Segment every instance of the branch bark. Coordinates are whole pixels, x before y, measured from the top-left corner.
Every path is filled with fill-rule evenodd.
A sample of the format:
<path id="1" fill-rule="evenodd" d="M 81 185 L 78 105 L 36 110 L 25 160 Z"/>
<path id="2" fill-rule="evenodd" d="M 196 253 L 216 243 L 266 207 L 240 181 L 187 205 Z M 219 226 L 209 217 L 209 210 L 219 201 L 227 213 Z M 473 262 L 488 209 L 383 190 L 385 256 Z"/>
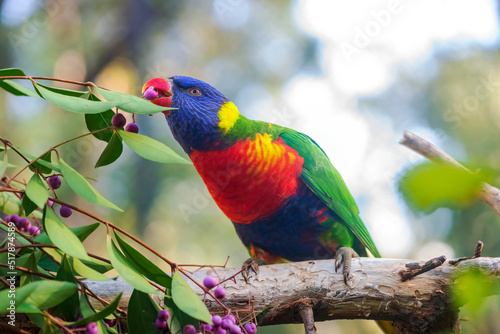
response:
<path id="1" fill-rule="evenodd" d="M 406 130 L 400 143 L 400 144 L 404 145 L 425 157 L 434 162 L 450 164 L 460 168 L 462 168 L 469 172 L 472 172 L 462 165 L 446 153 L 426 140 Z M 500 189 L 497 188 L 486 183 L 483 183 L 481 191 L 478 195 L 480 199 L 486 203 L 500 215 Z"/>
<path id="2" fill-rule="evenodd" d="M 310 334 L 314 333 L 312 313 L 315 321 L 321 321 L 339 319 L 368 319 L 393 321 L 402 332 L 413 333 L 425 333 L 444 329 L 459 332 L 457 317 L 458 310 L 451 304 L 448 292 L 453 280 L 454 274 L 473 268 L 490 274 L 492 283 L 500 283 L 500 258 L 489 258 L 481 257 L 463 261 L 456 265 L 451 265 L 448 260 L 441 266 L 403 282 L 398 274 L 409 263 L 415 261 L 394 259 L 356 258 L 352 260 L 351 276 L 346 287 L 340 273 L 334 273 L 334 260 L 323 260 L 261 266 L 259 276 L 252 275 L 247 284 L 240 275 L 235 282 L 230 281 L 223 283 L 228 295 L 223 302 L 232 310 L 248 309 L 249 301 L 253 304 L 255 313 L 261 313 L 258 325 L 270 325 L 292 323 L 304 323 Z M 125 281 L 119 279 L 103 282 L 87 281 L 88 286 L 98 295 L 110 301 L 120 292 L 124 292 L 120 307 L 126 309 L 132 289 Z M 223 279 L 231 276 L 240 269 L 217 269 L 217 274 Z M 207 297 L 206 304 L 211 312 L 218 312 L 222 311 L 219 305 Z M 200 283 L 208 272 L 199 270 L 193 275 Z M 202 291 L 191 282 L 187 283 L 202 297 Z M 246 312 L 239 312 L 240 316 Z"/>

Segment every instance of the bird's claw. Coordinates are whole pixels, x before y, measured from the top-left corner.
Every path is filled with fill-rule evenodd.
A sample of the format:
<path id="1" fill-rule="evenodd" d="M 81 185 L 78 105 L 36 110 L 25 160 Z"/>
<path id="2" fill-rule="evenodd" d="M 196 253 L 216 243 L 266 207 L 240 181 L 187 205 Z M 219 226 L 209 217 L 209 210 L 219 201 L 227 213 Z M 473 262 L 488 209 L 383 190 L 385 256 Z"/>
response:
<path id="1" fill-rule="evenodd" d="M 242 266 L 242 273 L 241 273 L 246 283 L 247 282 L 248 284 L 248 280 L 250 275 L 250 268 L 257 276 L 259 273 L 259 266 L 264 265 L 266 265 L 266 262 L 259 258 L 250 258 L 245 261 L 244 262 Z"/>
<path id="2" fill-rule="evenodd" d="M 359 257 L 359 256 L 352 248 L 348 247 L 341 247 L 337 249 L 335 257 L 335 272 L 339 271 L 338 270 L 342 265 L 343 263 L 342 271 L 344 283 L 347 285 L 347 281 L 350 274 L 351 263 L 353 258 Z"/>

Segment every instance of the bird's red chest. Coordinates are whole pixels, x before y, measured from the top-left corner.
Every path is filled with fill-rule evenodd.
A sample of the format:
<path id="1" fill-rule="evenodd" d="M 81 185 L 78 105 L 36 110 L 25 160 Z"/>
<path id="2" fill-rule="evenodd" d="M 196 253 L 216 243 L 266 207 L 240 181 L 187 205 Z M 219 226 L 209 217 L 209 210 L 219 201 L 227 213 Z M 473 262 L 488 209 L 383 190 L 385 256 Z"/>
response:
<path id="1" fill-rule="evenodd" d="M 275 141 L 267 134 L 262 135 L 257 134 L 254 140 L 247 139 L 238 141 L 235 145 L 223 150 L 211 151 L 195 151 L 190 155 L 195 167 L 202 178 L 215 201 L 224 213 L 235 223 L 247 224 L 270 215 L 280 208 L 286 199 L 295 193 L 299 182 L 303 164 L 303 159 L 296 151 L 285 144 L 281 139 Z"/>

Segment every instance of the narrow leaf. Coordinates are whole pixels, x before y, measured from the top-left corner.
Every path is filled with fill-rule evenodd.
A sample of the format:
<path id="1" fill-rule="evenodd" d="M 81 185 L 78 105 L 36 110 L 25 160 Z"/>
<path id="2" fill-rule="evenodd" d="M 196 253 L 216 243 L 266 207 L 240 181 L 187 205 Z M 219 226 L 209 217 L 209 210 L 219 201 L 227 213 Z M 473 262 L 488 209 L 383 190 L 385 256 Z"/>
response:
<path id="1" fill-rule="evenodd" d="M 130 261 L 139 272 L 151 280 L 167 288 L 171 288 L 172 278 L 152 262 L 133 247 L 127 243 L 115 232 L 115 236 L 118 243 L 128 261 Z"/>
<path id="2" fill-rule="evenodd" d="M 92 232 L 93 232 L 98 228 L 100 224 L 98 223 L 93 223 L 93 224 L 77 227 L 68 228 L 72 231 L 71 232 L 75 234 L 82 243 Z M 34 240 L 35 241 L 42 244 L 51 244 L 50 240 L 45 232 L 42 232 L 42 233 L 35 237 Z"/>
<path id="3" fill-rule="evenodd" d="M 146 293 L 155 294 L 159 294 L 159 292 L 155 289 L 137 272 L 135 268 L 130 265 L 125 257 L 118 249 L 114 243 L 109 235 L 107 237 L 107 249 L 108 255 L 113 266 L 123 279 L 125 279 L 130 285 L 136 289 Z"/>
<path id="4" fill-rule="evenodd" d="M 39 97 L 37 93 L 30 89 L 16 82 L 9 80 L 0 80 L 0 87 L 7 91 L 8 92 L 16 96 L 20 96 Z"/>
<path id="5" fill-rule="evenodd" d="M 171 295 L 171 290 L 167 288 L 164 300 L 164 306 L 169 311 L 170 317 L 168 320 L 168 328 L 172 334 L 179 334 L 183 333 L 183 327 L 189 324 L 193 325 L 197 328 L 199 325 L 199 321 L 196 319 L 181 311 L 177 305 L 174 302 Z"/>
<path id="6" fill-rule="evenodd" d="M 123 151 L 123 146 L 122 141 L 119 135 L 114 131 L 113 134 L 108 144 L 105 148 L 95 165 L 95 169 L 96 168 L 108 165 L 112 163 L 118 159 L 121 155 Z"/>
<path id="7" fill-rule="evenodd" d="M 45 208 L 43 224 L 45 231 L 53 244 L 69 255 L 81 259 L 90 260 L 81 242 L 78 238 L 60 219 L 51 208 L 47 208 L 47 205 Z"/>
<path id="8" fill-rule="evenodd" d="M 36 204 L 38 207 L 42 208 L 47 201 L 49 193 L 48 193 L 47 189 L 39 175 L 35 173 L 31 178 L 26 187 L 26 194 L 32 202 Z"/>
<path id="9" fill-rule="evenodd" d="M 99 312 L 91 314 L 76 322 L 72 324 L 77 326 L 86 324 L 90 322 L 95 322 L 99 320 L 103 319 L 108 316 L 115 312 L 118 306 L 123 293 L 119 293 L 114 299 L 111 303 L 101 310 Z"/>
<path id="10" fill-rule="evenodd" d="M 39 159 L 35 162 L 30 165 L 29 169 L 34 172 L 34 168 L 38 169 L 41 173 L 46 174 L 47 174 L 51 173 L 52 169 L 48 166 L 41 164 L 44 162 L 51 164 L 51 155 L 52 151 L 50 151 L 45 154 Z"/>
<path id="11" fill-rule="evenodd" d="M 101 195 L 91 186 L 87 180 L 72 168 L 65 162 L 59 157 L 59 166 L 64 177 L 66 181 L 73 191 L 86 200 L 91 203 L 111 208 L 120 211 L 124 211 L 106 199 Z"/>
<path id="12" fill-rule="evenodd" d="M 152 114 L 161 112 L 167 110 L 174 109 L 176 108 L 171 108 L 163 107 L 156 105 L 147 100 L 131 95 L 123 93 L 97 88 L 97 90 L 107 101 L 114 102 L 118 108 L 131 113 L 140 114 Z"/>
<path id="13" fill-rule="evenodd" d="M 198 295 L 194 291 L 186 282 L 181 274 L 178 270 L 174 272 L 172 282 L 172 298 L 174 302 L 179 308 L 183 312 L 196 319 L 203 321 L 207 323 L 211 323 L 211 317 L 209 312 L 207 308 Z"/>
<path id="14" fill-rule="evenodd" d="M 162 163 L 172 163 L 191 164 L 191 162 L 181 157 L 171 149 L 162 143 L 149 137 L 142 135 L 121 130 L 119 130 L 119 134 L 127 145 L 129 147 L 139 155 L 144 158 L 150 160 Z"/>
<path id="15" fill-rule="evenodd" d="M 106 128 L 112 125 L 111 120 L 115 113 L 110 109 L 105 111 L 97 114 L 85 114 L 85 120 L 88 130 L 92 132 Z M 93 134 L 93 136 L 100 140 L 108 142 L 111 138 L 112 134 L 112 130 L 106 130 Z M 100 101 L 94 94 L 90 94 L 88 99 L 92 101 Z"/>
<path id="16" fill-rule="evenodd" d="M 44 85 L 37 83 L 37 86 L 42 87 L 46 89 L 55 93 L 64 95 L 68 96 L 77 97 L 81 97 L 87 92 L 68 89 L 67 89 L 52 87 Z"/>
<path id="17" fill-rule="evenodd" d="M 46 309 L 54 306 L 60 303 L 78 291 L 78 287 L 75 283 L 47 280 L 35 281 L 37 282 L 30 283 L 30 285 L 36 284 L 35 288 L 26 299 L 23 303 L 28 303 L 32 305 L 41 309 Z"/>
<path id="18" fill-rule="evenodd" d="M 2 77 L 11 76 L 26 76 L 26 75 L 21 69 L 15 68 L 6 68 L 4 69 L 0 69 L 0 80 L 2 80 L 1 76 Z"/>
<path id="19" fill-rule="evenodd" d="M 76 320 L 78 316 L 79 312 L 79 298 L 78 291 L 75 291 L 72 295 L 62 302 L 57 306 L 57 311 L 63 315 L 65 319 L 72 320 Z M 56 276 L 56 280 L 68 282 L 76 284 L 77 283 L 75 278 L 67 256 L 64 255 L 59 268 Z"/>
<path id="20" fill-rule="evenodd" d="M 70 257 L 69 259 L 69 263 L 73 269 L 73 270 L 77 275 L 96 281 L 102 281 L 109 280 L 109 277 L 106 276 L 87 266 L 79 260 L 76 258 Z"/>
<path id="21" fill-rule="evenodd" d="M 22 198 L 22 208 L 23 206 L 25 216 L 27 216 L 37 209 L 38 206 L 32 201 L 31 201 L 29 197 L 25 194 Z"/>
<path id="22" fill-rule="evenodd" d="M 127 322 L 129 333 L 156 334 L 160 331 L 155 327 L 155 323 L 158 313 L 161 309 L 151 297 L 150 295 L 137 290 L 134 290 L 129 300 Z"/>
<path id="23" fill-rule="evenodd" d="M 47 101 L 65 110 L 73 112 L 82 114 L 93 113 L 100 113 L 109 109 L 115 106 L 115 103 L 110 102 L 106 102 L 92 101 L 85 99 L 56 93 L 36 83 L 33 84 L 33 85 L 38 94 Z"/>

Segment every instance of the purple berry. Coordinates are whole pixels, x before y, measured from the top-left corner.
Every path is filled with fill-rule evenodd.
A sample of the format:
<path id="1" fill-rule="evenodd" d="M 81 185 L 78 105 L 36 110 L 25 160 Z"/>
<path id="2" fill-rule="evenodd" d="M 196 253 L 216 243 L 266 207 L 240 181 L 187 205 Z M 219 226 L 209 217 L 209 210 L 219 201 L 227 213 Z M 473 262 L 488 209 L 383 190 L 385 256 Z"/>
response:
<path id="1" fill-rule="evenodd" d="M 31 226 L 31 223 L 29 219 L 25 217 L 21 218 L 20 218 L 17 225 L 21 228 L 24 228 L 25 231 L 28 231 Z"/>
<path id="2" fill-rule="evenodd" d="M 230 333 L 233 334 L 241 334 L 242 332 L 241 328 L 237 325 L 233 325 L 230 329 Z"/>
<path id="3" fill-rule="evenodd" d="M 227 319 L 223 319 L 222 322 L 221 327 L 227 330 L 230 330 L 234 324 L 231 320 Z"/>
<path id="4" fill-rule="evenodd" d="M 153 86 L 149 86 L 144 92 L 144 98 L 146 98 L 148 100 L 152 100 L 158 97 L 158 93 Z"/>
<path id="5" fill-rule="evenodd" d="M 9 223 L 11 221 L 11 217 L 9 216 L 5 216 L 4 221 L 5 223 Z"/>
<path id="6" fill-rule="evenodd" d="M 17 225 L 20 219 L 19 215 L 15 214 L 14 214 L 10 216 L 10 221 L 14 223 L 17 227 Z"/>
<path id="7" fill-rule="evenodd" d="M 40 233 L 40 228 L 37 226 L 33 225 L 29 228 L 28 233 L 33 236 L 38 236 Z"/>
<path id="8" fill-rule="evenodd" d="M 159 329 L 163 329 L 167 328 L 167 322 L 166 320 L 162 320 L 158 318 L 159 319 L 156 319 L 155 323 L 155 327 Z"/>
<path id="9" fill-rule="evenodd" d="M 257 331 L 256 325 L 252 322 L 249 322 L 244 325 L 244 328 L 248 334 L 255 334 Z"/>
<path id="10" fill-rule="evenodd" d="M 214 327 L 212 325 L 204 323 L 204 324 L 201 325 L 200 328 L 201 331 L 213 331 Z"/>
<path id="11" fill-rule="evenodd" d="M 99 334 L 99 332 L 97 324 L 94 322 L 90 322 L 92 323 L 87 324 L 85 328 L 85 334 Z"/>
<path id="12" fill-rule="evenodd" d="M 236 324 L 236 317 L 235 319 L 234 315 L 230 314 L 225 316 L 224 315 L 223 319 L 228 319 L 234 324 Z"/>
<path id="13" fill-rule="evenodd" d="M 222 322 L 222 317 L 221 317 L 218 315 L 213 315 L 211 319 L 215 327 L 221 326 Z"/>
<path id="14" fill-rule="evenodd" d="M 134 133 L 138 133 L 139 131 L 139 129 L 136 123 L 130 123 L 126 125 L 125 130 L 125 131 Z"/>
<path id="15" fill-rule="evenodd" d="M 111 121 L 112 125 L 117 128 L 121 128 L 125 126 L 126 122 L 126 119 L 124 115 L 120 113 L 116 113 L 112 118 Z"/>
<path id="16" fill-rule="evenodd" d="M 167 311 L 169 310 L 163 310 L 159 311 L 157 318 L 163 320 L 168 320 L 170 316 L 169 312 Z"/>
<path id="17" fill-rule="evenodd" d="M 71 216 L 72 214 L 72 209 L 68 207 L 64 206 L 61 206 L 60 209 L 60 215 L 65 218 L 67 218 Z"/>
<path id="18" fill-rule="evenodd" d="M 183 329 L 183 334 L 196 334 L 196 328 L 194 326 L 189 324 L 190 325 L 186 325 Z"/>
<path id="19" fill-rule="evenodd" d="M 61 178 L 57 175 L 53 175 L 49 177 L 47 181 L 49 186 L 54 190 L 60 188 L 62 181 L 61 183 Z"/>
<path id="20" fill-rule="evenodd" d="M 208 275 L 204 278 L 203 283 L 203 284 L 207 289 L 211 289 L 217 285 L 217 280 L 214 276 Z"/>
<path id="21" fill-rule="evenodd" d="M 217 299 L 224 299 L 226 295 L 226 292 L 224 288 L 220 286 L 214 290 L 214 294 Z"/>
<path id="22" fill-rule="evenodd" d="M 53 207 L 54 203 L 52 199 L 53 198 L 49 196 L 48 199 L 48 205 L 51 207 Z"/>
<path id="23" fill-rule="evenodd" d="M 226 330 L 221 327 L 216 327 L 213 331 L 214 334 L 226 334 L 227 332 Z"/>
<path id="24" fill-rule="evenodd" d="M 113 319 L 104 319 L 105 324 L 106 322 L 107 327 L 112 327 L 116 325 L 117 319 L 115 318 Z"/>

